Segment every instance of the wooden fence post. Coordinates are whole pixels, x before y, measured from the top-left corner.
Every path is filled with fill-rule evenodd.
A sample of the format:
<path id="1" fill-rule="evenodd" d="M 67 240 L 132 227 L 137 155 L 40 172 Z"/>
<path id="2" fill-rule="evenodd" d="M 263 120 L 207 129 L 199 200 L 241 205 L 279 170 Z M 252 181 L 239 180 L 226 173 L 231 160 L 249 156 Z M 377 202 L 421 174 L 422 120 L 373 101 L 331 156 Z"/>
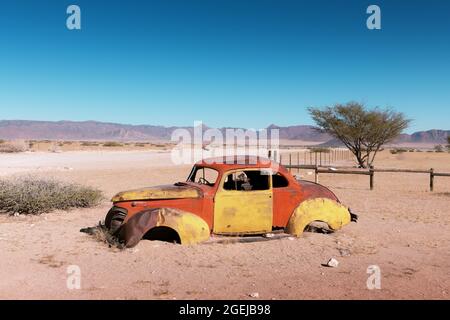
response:
<path id="1" fill-rule="evenodd" d="M 292 156 L 291 158 L 292 155 L 293 154 L 289 153 L 289 164 L 290 168 L 289 166 L 289 172 L 291 172 L 292 160 Z"/>
<path id="2" fill-rule="evenodd" d="M 370 190 L 373 190 L 374 186 L 374 167 L 372 166 L 371 165 L 369 170 L 370 176 Z"/>
<path id="3" fill-rule="evenodd" d="M 314 168 L 315 172 L 315 183 L 318 183 L 319 181 L 319 176 L 318 178 L 319 173 L 318 171 L 318 167 L 319 166 L 315 165 L 315 170 Z"/>
<path id="4" fill-rule="evenodd" d="M 430 170 L 430 192 L 433 192 L 434 188 L 434 170 L 432 167 Z"/>

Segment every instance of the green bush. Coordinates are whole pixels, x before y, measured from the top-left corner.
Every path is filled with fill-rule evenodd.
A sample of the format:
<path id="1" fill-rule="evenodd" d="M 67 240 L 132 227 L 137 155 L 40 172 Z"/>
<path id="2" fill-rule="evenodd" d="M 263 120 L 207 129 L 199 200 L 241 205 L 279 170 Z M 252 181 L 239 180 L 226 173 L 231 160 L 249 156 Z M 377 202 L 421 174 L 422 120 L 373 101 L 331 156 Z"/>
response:
<path id="1" fill-rule="evenodd" d="M 72 208 L 87 208 L 97 205 L 103 198 L 102 192 L 97 189 L 72 183 L 66 183 L 57 181 L 26 177 L 27 178 L 7 179 L 0 180 L 0 213 L 39 214 L 49 212 L 56 209 L 65 210 Z"/>

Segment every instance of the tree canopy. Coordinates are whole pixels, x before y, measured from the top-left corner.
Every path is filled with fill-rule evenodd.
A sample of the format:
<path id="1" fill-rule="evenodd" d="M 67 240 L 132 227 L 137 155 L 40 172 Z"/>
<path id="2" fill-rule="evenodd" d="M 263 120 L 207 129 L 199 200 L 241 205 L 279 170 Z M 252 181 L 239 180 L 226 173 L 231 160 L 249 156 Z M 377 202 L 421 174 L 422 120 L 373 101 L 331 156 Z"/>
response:
<path id="1" fill-rule="evenodd" d="M 411 120 L 405 118 L 403 113 L 396 112 L 391 109 L 382 109 L 378 108 L 368 109 L 364 104 L 356 102 L 351 102 L 344 104 L 338 104 L 323 108 L 309 108 L 308 110 L 312 118 L 320 129 L 328 133 L 342 142 L 355 156 L 359 166 L 365 168 L 372 165 L 377 153 L 383 145 L 390 142 L 400 135 L 408 126 Z"/>

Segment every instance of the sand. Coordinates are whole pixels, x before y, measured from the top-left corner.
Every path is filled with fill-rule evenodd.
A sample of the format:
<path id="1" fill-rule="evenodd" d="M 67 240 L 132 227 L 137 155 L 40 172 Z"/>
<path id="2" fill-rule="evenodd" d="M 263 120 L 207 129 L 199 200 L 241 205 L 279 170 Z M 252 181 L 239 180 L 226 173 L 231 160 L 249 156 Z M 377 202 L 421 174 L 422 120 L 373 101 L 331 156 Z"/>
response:
<path id="1" fill-rule="evenodd" d="M 80 228 L 94 226 L 103 219 L 110 206 L 108 199 L 115 193 L 126 189 L 174 182 L 185 179 L 189 172 L 190 165 L 170 166 L 170 154 L 165 151 L 74 151 L 58 153 L 34 152 L 0 156 L 0 175 L 4 177 L 15 175 L 31 175 L 49 177 L 96 186 L 104 191 L 107 199 L 97 208 L 48 213 L 38 216 L 0 216 L 0 299 L 254 299 L 249 296 L 257 292 L 262 299 L 450 299 L 450 178 L 439 177 L 435 178 L 435 193 L 428 192 L 428 176 L 423 174 L 376 173 L 374 191 L 368 191 L 368 176 L 320 175 L 320 182 L 333 190 L 343 202 L 359 215 L 359 221 L 331 234 L 305 232 L 301 238 L 286 238 L 262 242 L 183 246 L 154 241 L 141 241 L 135 248 L 122 251 L 108 246 L 89 235 L 79 232 Z M 407 153 L 393 155 L 386 151 L 379 155 L 376 167 L 416 168 L 450 172 L 450 154 L 426 153 Z M 366 283 L 368 278 L 367 267 L 377 265 L 381 272 L 381 289 L 368 290 Z M 81 273 L 81 289 L 67 288 L 68 268 L 72 265 L 79 266 Z M 332 256 L 340 262 L 336 269 L 323 266 Z M 314 177 L 303 172 L 307 179 Z"/>

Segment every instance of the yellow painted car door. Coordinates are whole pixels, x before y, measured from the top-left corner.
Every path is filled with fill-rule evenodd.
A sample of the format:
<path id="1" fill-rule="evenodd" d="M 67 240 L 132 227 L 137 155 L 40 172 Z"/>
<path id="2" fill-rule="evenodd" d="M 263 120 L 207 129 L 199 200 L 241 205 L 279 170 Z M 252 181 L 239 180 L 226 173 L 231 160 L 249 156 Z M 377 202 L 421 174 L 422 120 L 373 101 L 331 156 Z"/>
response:
<path id="1" fill-rule="evenodd" d="M 271 179 L 271 174 L 260 170 L 238 170 L 227 172 L 220 181 L 220 185 L 214 199 L 214 221 L 213 232 L 217 234 L 253 234 L 269 232 L 272 230 L 273 211 Z M 246 178 L 239 180 L 244 174 Z"/>

